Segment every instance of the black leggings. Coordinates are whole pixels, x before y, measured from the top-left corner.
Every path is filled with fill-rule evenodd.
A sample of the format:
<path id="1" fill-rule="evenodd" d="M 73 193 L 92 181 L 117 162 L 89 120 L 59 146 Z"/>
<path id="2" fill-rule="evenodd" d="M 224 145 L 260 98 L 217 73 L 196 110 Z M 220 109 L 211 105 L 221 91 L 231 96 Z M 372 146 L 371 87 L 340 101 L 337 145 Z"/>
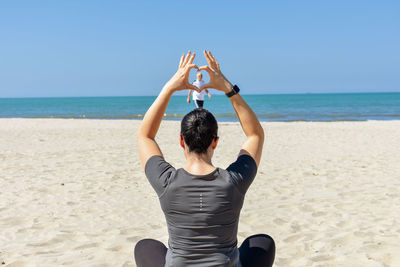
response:
<path id="1" fill-rule="evenodd" d="M 243 267 L 268 267 L 273 265 L 275 254 L 275 245 L 274 241 L 270 236 L 263 234 L 260 234 L 247 237 L 239 248 L 240 256 L 240 261 Z M 167 251 L 167 249 L 165 245 L 159 241 L 152 239 L 143 239 L 136 244 L 134 254 L 137 267 L 164 267 L 165 263 L 165 258 Z"/>
<path id="2" fill-rule="evenodd" d="M 203 108 L 204 102 L 204 100 L 194 100 L 196 107 L 197 108 Z"/>

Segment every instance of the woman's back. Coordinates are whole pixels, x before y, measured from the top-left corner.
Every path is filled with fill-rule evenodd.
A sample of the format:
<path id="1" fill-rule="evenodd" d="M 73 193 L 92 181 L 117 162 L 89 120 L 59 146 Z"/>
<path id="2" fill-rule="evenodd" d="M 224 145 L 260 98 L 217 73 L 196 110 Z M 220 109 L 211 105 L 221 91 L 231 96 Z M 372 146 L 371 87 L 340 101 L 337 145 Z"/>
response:
<path id="1" fill-rule="evenodd" d="M 251 156 L 243 155 L 234 163 L 225 170 L 217 168 L 212 173 L 205 175 L 193 175 L 182 169 L 176 170 L 161 157 L 156 156 L 149 159 L 146 165 L 146 174 L 151 184 L 158 194 L 161 206 L 166 217 L 169 235 L 169 250 L 167 256 L 167 266 L 200 266 L 203 262 L 207 267 L 212 265 L 219 266 L 238 266 L 237 233 L 240 211 L 242 207 L 245 193 L 255 176 L 257 167 Z"/>

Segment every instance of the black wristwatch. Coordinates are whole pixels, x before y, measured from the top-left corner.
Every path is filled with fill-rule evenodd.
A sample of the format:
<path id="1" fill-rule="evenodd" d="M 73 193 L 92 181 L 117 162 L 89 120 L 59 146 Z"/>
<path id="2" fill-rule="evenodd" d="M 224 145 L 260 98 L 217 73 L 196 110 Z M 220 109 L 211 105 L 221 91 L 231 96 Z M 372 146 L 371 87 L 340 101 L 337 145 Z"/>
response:
<path id="1" fill-rule="evenodd" d="M 226 93 L 226 96 L 230 98 L 231 97 L 236 94 L 239 93 L 240 89 L 237 85 L 234 85 L 232 88 L 232 90 L 230 92 Z"/>

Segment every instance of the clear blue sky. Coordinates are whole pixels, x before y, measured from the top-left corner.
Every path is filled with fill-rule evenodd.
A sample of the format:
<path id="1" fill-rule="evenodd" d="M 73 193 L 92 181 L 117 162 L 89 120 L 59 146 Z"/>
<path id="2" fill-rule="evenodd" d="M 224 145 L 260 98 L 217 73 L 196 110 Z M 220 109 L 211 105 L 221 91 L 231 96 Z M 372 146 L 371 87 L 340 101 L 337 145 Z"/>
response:
<path id="1" fill-rule="evenodd" d="M 196 61 L 200 66 L 205 63 L 201 51 L 209 48 L 220 61 L 222 69 L 228 78 L 239 85 L 244 93 L 259 94 L 272 93 L 369 92 L 400 91 L 400 1 L 373 0 L 351 1 L 347 0 L 315 1 L 95 1 L 43 1 L 39 0 L 31 1 L 5 0 L 0 2 L 0 97 L 147 95 L 156 95 L 162 86 L 175 71 L 181 53 L 190 49 L 198 54 Z"/>

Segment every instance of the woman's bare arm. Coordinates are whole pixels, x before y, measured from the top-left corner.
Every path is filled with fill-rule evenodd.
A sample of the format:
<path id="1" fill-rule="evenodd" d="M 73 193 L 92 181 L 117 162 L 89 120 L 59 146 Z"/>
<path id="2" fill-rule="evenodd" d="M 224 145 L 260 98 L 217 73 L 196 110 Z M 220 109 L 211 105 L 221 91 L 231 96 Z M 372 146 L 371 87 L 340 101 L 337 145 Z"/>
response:
<path id="1" fill-rule="evenodd" d="M 149 158 L 156 155 L 163 156 L 163 155 L 158 145 L 155 140 L 156 135 L 160 126 L 163 117 L 170 99 L 173 93 L 180 90 L 190 89 L 200 91 L 197 87 L 189 83 L 189 74 L 190 70 L 198 67 L 193 62 L 195 55 L 189 51 L 187 55 L 182 55 L 177 72 L 165 85 L 156 99 L 146 113 L 143 119 L 137 135 L 140 159 L 143 169 L 146 163 Z"/>
<path id="2" fill-rule="evenodd" d="M 229 98 L 241 124 L 243 130 L 247 138 L 241 149 L 240 154 L 248 154 L 253 157 L 258 167 L 261 157 L 264 140 L 264 131 L 256 115 L 239 94 L 237 94 Z M 209 66 L 203 66 L 198 69 L 207 71 L 210 77 L 209 83 L 203 85 L 200 90 L 211 88 L 227 93 L 231 91 L 233 86 L 225 76 L 221 72 L 219 64 L 210 51 L 204 51 L 204 54 L 207 60 Z"/>
<path id="3" fill-rule="evenodd" d="M 252 156 L 256 162 L 257 166 L 259 165 L 261 158 L 264 141 L 264 132 L 262 127 L 257 117 L 253 111 L 239 94 L 237 94 L 229 98 L 232 104 L 241 124 L 243 130 L 247 138 L 240 151 L 239 155 L 244 154 L 248 154 Z"/>

